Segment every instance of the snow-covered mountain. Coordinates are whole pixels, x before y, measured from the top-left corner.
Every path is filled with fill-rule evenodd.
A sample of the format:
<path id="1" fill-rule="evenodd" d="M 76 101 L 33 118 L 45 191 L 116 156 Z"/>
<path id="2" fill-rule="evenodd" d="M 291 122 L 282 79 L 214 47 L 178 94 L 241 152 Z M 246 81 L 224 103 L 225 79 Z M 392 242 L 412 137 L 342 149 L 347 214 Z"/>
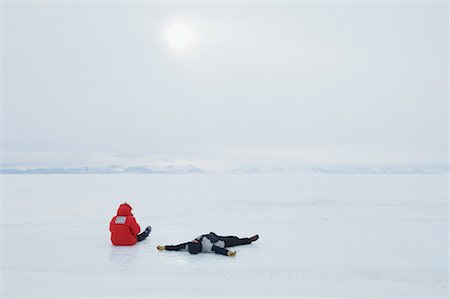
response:
<path id="1" fill-rule="evenodd" d="M 449 172 L 449 166 L 386 166 L 384 167 L 318 167 L 304 168 L 305 171 L 311 172 L 333 174 L 398 174 L 436 174 Z"/>
<path id="2" fill-rule="evenodd" d="M 449 172 L 449 166 L 395 166 L 373 167 L 364 166 L 354 167 L 323 166 L 318 167 L 288 168 L 274 167 L 250 167 L 234 168 L 230 170 L 221 172 L 232 174 L 250 174 L 271 173 L 275 174 L 304 173 L 346 174 L 437 174 Z M 112 165 L 105 167 L 81 167 L 37 168 L 20 169 L 10 168 L 0 169 L 0 173 L 7 174 L 119 174 L 123 173 L 146 174 L 181 174 L 208 173 L 209 171 L 193 165 L 172 165 L 160 166 L 156 165 L 144 166 L 131 166 Z"/>
<path id="3" fill-rule="evenodd" d="M 171 165 L 160 167 L 162 166 L 128 166 L 113 165 L 105 167 L 71 167 L 49 168 L 40 168 L 18 169 L 13 168 L 1 169 L 0 173 L 7 174 L 118 174 L 125 173 L 148 174 L 156 174 L 160 173 L 175 174 L 202 173 L 204 170 L 192 165 Z"/>
<path id="4" fill-rule="evenodd" d="M 285 168 L 277 167 L 260 168 L 256 167 L 238 168 L 231 169 L 228 173 L 243 174 L 274 173 L 272 174 L 281 173 L 279 174 L 288 173 L 313 173 L 336 174 L 432 174 L 449 173 L 449 166 L 377 166 L 379 167 L 363 166 L 354 167 L 348 166 L 322 166 L 320 167 Z"/>

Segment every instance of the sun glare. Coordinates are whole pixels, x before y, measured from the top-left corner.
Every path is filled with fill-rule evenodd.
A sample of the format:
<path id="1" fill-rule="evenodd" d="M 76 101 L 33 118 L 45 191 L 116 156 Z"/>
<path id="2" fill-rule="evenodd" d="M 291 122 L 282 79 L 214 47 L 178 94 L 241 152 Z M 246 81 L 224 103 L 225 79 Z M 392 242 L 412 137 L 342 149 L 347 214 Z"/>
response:
<path id="1" fill-rule="evenodd" d="M 167 31 L 165 36 L 168 43 L 171 48 L 177 51 L 181 51 L 187 48 L 190 44 L 192 40 L 192 34 L 190 28 L 184 24 L 180 23 L 175 23 L 168 27 Z"/>

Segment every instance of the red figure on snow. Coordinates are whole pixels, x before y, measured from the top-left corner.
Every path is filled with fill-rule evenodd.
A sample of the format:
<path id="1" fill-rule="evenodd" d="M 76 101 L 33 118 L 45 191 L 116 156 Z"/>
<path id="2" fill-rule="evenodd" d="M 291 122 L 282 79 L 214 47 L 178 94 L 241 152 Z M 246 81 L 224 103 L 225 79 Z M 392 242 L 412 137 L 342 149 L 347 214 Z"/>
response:
<path id="1" fill-rule="evenodd" d="M 151 231 L 151 227 L 149 226 L 139 235 L 140 227 L 135 218 L 131 212 L 132 208 L 128 203 L 123 203 L 118 207 L 117 215 L 112 218 L 110 224 L 111 240 L 113 245 L 118 246 L 126 246 L 133 245 L 140 241 L 144 240 L 149 235 Z"/>

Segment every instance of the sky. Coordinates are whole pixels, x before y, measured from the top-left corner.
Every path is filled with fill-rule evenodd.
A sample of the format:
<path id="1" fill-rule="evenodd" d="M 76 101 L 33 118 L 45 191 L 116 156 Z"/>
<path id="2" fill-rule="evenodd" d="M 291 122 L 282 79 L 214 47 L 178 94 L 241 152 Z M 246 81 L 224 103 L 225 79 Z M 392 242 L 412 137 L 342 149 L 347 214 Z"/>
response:
<path id="1" fill-rule="evenodd" d="M 191 164 L 208 169 L 223 169 L 239 167 L 298 167 L 316 165 L 448 165 L 449 145 L 449 9 L 447 1 L 395 1 L 255 2 L 55 1 L 6 1 L 2 5 L 2 167 L 136 165 Z"/>

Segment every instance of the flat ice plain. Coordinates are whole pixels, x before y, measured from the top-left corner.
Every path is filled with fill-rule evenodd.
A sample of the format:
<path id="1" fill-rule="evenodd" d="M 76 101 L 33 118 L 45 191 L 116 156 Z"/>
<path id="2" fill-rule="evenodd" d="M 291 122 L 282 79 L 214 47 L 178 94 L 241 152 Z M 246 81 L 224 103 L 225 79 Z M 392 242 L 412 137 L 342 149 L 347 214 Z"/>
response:
<path id="1" fill-rule="evenodd" d="M 25 297 L 121 297 L 171 298 L 176 297 L 216 298 L 259 297 L 332 297 L 447 298 L 449 294 L 449 229 L 448 174 L 413 175 L 329 174 L 310 174 L 156 175 L 4 175 L 2 198 L 2 298 Z M 233 258 L 211 254 L 190 255 L 186 252 L 158 252 L 156 245 L 182 243 L 210 230 L 219 234 L 248 236 L 258 233 L 261 239 L 252 245 L 236 247 L 237 255 Z M 134 213 L 142 229 L 149 224 L 154 228 L 150 238 L 133 247 L 113 247 L 110 243 L 108 225 L 119 204 L 126 201 L 134 207 Z"/>

